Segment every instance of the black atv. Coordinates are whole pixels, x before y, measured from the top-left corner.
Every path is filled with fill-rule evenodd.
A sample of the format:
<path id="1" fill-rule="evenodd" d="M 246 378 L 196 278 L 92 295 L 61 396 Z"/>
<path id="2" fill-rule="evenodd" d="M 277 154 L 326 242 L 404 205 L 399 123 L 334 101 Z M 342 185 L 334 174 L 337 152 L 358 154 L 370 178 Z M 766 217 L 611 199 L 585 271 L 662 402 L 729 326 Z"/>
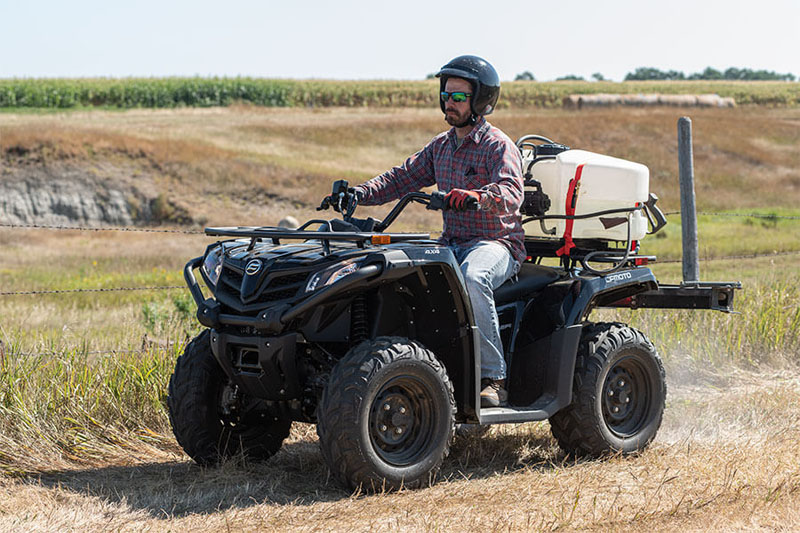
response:
<path id="1" fill-rule="evenodd" d="M 343 219 L 309 221 L 296 229 L 268 227 L 206 228 L 206 235 L 227 238 L 209 246 L 203 255 L 188 262 L 183 273 L 198 307 L 197 318 L 207 328 L 186 347 L 170 380 L 167 402 L 174 435 L 187 454 L 204 466 L 238 453 L 257 460 L 276 454 L 294 421 L 316 423 L 322 452 L 333 474 L 352 488 L 378 489 L 411 488 L 431 484 L 449 450 L 456 424 L 493 424 L 548 420 L 559 445 L 569 454 L 594 456 L 641 451 L 652 441 L 661 423 L 666 394 L 664 368 L 656 349 L 643 333 L 620 323 L 589 323 L 591 310 L 606 306 L 732 310 L 734 284 L 697 284 L 690 286 L 660 286 L 641 255 L 607 250 L 592 260 L 615 262 L 614 267 L 601 272 L 580 261 L 606 244 L 580 243 L 558 267 L 539 264 L 542 257 L 553 256 L 557 242 L 526 241 L 530 257 L 517 276 L 494 292 L 508 371 L 508 407 L 480 408 L 480 359 L 478 333 L 460 269 L 451 251 L 426 235 L 385 232 L 408 203 L 419 202 L 431 209 L 444 208 L 443 193 L 411 193 L 402 198 L 383 221 L 354 218 L 346 182 L 341 181 L 322 205 L 343 212 Z M 205 298 L 193 273 L 197 268 L 214 298 Z"/>

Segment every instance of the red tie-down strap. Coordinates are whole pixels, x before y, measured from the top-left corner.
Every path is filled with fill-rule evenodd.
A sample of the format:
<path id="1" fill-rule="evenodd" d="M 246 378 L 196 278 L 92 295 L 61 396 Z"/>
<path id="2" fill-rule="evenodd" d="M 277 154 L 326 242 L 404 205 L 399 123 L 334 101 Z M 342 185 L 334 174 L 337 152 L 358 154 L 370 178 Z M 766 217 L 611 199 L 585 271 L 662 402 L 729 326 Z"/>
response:
<path id="1" fill-rule="evenodd" d="M 577 199 L 577 195 L 579 188 L 579 183 L 584 165 L 582 164 L 577 167 L 575 177 L 570 182 L 566 200 L 565 214 L 568 216 L 574 216 L 576 209 Z M 575 247 L 572 237 L 574 219 L 570 218 L 566 220 L 564 235 L 564 245 L 555 252 L 559 256 L 565 255 L 569 257 L 571 249 Z"/>

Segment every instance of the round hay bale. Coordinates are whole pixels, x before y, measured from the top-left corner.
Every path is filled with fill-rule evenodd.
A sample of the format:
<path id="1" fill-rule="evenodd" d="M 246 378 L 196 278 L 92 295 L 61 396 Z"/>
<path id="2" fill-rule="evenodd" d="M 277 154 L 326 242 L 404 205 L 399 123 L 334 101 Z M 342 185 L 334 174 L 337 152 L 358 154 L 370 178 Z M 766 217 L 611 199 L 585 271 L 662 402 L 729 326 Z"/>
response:
<path id="1" fill-rule="evenodd" d="M 568 95 L 563 98 L 562 103 L 562 107 L 569 109 L 574 109 L 579 108 L 580 104 L 580 95 Z"/>
<path id="2" fill-rule="evenodd" d="M 299 223 L 297 219 L 290 215 L 288 215 L 279 221 L 278 226 L 283 228 L 294 229 L 299 228 Z"/>
<path id="3" fill-rule="evenodd" d="M 661 95 L 659 98 L 659 103 L 663 105 L 679 107 L 691 107 L 697 105 L 697 97 L 694 95 L 671 95 Z"/>
<path id="4" fill-rule="evenodd" d="M 654 106 L 659 104 L 659 94 L 638 94 L 640 105 Z"/>
<path id="5" fill-rule="evenodd" d="M 580 105 L 590 107 L 604 107 L 622 104 L 622 96 L 618 94 L 612 94 L 598 93 L 600 94 L 584 95 L 580 96 Z"/>
<path id="6" fill-rule="evenodd" d="M 697 105 L 700 107 L 721 107 L 720 104 L 721 98 L 716 94 L 703 94 L 697 96 Z"/>

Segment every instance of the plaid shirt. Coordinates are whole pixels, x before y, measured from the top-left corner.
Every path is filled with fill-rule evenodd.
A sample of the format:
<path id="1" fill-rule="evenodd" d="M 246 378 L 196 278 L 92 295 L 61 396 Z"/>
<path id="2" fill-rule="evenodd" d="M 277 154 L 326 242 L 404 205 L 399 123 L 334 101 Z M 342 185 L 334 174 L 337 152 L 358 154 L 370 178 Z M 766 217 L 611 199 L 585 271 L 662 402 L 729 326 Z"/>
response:
<path id="1" fill-rule="evenodd" d="M 481 117 L 472 130 L 457 148 L 455 128 L 437 135 L 421 150 L 407 159 L 404 163 L 356 187 L 360 205 L 378 205 L 401 198 L 404 194 L 436 184 L 440 191 L 447 192 L 455 188 L 477 191 L 480 195 L 481 210 L 475 211 L 444 211 L 441 242 L 446 245 L 470 246 L 482 240 L 496 240 L 507 246 L 514 259 L 521 263 L 525 260 L 524 236 L 519 209 L 523 199 L 523 184 L 521 154 L 515 144 L 500 130 Z"/>

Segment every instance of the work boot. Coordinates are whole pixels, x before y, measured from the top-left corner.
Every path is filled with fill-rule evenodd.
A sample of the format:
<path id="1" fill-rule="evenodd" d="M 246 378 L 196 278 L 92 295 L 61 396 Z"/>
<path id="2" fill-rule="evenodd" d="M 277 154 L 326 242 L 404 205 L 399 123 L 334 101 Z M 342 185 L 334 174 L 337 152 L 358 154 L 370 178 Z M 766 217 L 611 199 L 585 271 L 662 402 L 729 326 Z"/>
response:
<path id="1" fill-rule="evenodd" d="M 484 378 L 480 380 L 482 389 L 480 395 L 481 403 L 481 407 L 495 407 L 506 406 L 508 394 L 505 388 L 505 379 L 494 379 Z"/>

